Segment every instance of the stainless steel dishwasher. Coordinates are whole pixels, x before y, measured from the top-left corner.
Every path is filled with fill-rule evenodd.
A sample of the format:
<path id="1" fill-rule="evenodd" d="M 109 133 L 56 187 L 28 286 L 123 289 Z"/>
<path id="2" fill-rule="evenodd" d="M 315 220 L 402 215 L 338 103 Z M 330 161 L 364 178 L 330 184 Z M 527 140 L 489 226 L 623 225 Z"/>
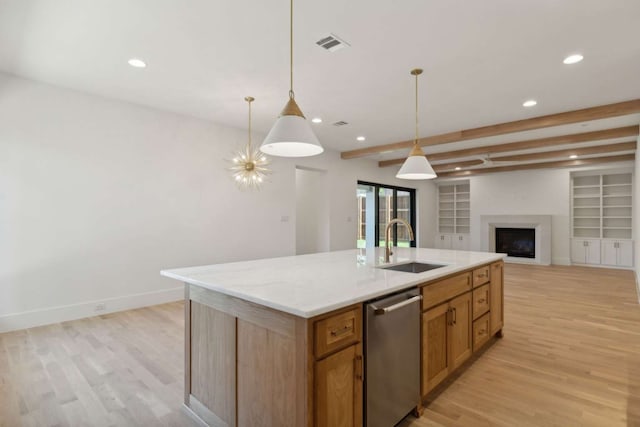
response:
<path id="1" fill-rule="evenodd" d="M 366 303 L 365 338 L 365 426 L 370 427 L 393 427 L 418 405 L 420 397 L 420 306 L 419 302 L 422 298 L 416 288 Z"/>

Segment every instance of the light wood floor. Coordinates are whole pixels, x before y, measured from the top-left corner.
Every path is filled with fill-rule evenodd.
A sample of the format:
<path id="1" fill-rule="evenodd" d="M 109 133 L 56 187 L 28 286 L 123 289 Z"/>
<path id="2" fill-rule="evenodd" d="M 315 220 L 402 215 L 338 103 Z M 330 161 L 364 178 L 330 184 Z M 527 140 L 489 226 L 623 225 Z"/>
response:
<path id="1" fill-rule="evenodd" d="M 588 268 L 523 266 L 508 264 L 505 269 L 505 334 L 427 407 L 422 419 L 406 419 L 401 427 L 458 426 L 640 426 L 640 313 L 633 274 L 627 271 Z M 183 307 L 180 302 L 5 334 L 0 334 L 0 426 L 194 426 L 191 420 L 181 413 L 183 362 Z"/>
<path id="2" fill-rule="evenodd" d="M 429 405 L 421 419 L 407 419 L 401 427 L 452 426 L 640 426 L 640 311 L 633 273 L 628 271 L 579 267 L 550 267 L 507 264 L 505 268 L 505 317 L 504 338 L 500 339 Z"/>

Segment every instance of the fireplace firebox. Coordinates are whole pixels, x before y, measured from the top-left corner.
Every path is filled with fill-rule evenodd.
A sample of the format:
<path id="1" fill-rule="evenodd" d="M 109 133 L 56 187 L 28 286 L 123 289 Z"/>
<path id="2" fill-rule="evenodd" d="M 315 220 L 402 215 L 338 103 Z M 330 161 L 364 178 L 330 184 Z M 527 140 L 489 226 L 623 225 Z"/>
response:
<path id="1" fill-rule="evenodd" d="M 506 253 L 509 257 L 531 258 L 535 258 L 535 228 L 499 228 L 495 227 L 495 249 L 497 253 Z"/>

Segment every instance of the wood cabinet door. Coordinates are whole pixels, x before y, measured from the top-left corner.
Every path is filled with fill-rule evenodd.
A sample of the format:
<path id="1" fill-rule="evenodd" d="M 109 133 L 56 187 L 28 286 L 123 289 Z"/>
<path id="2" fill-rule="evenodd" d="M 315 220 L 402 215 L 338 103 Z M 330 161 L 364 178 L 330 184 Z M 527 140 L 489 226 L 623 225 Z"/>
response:
<path id="1" fill-rule="evenodd" d="M 315 370 L 316 394 L 315 410 L 316 414 L 316 427 L 360 427 L 362 423 L 362 415 L 363 411 L 362 400 L 363 387 L 362 378 L 363 369 L 362 348 L 361 343 L 351 346 L 317 362 Z"/>
<path id="2" fill-rule="evenodd" d="M 471 333 L 472 319 L 472 304 L 471 291 L 450 301 L 449 305 L 452 312 L 452 317 L 451 324 L 449 328 L 449 344 L 450 360 L 449 365 L 451 370 L 454 370 L 470 357 L 472 353 L 472 337 Z"/>
<path id="3" fill-rule="evenodd" d="M 450 321 L 449 304 L 444 303 L 427 311 L 422 314 L 422 395 L 425 395 L 443 380 L 449 373 L 449 334 L 448 330 Z"/>
<path id="4" fill-rule="evenodd" d="M 503 284 L 503 262 L 491 264 L 491 279 L 489 296 L 490 294 L 490 327 L 491 335 L 502 329 L 504 323 L 503 304 L 504 299 Z"/>

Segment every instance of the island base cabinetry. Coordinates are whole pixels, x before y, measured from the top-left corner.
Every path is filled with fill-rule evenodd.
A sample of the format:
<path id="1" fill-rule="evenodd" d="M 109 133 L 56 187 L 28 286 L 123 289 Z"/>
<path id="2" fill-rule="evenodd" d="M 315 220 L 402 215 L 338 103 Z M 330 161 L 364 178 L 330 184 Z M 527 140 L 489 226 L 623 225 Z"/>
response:
<path id="1" fill-rule="evenodd" d="M 423 302 L 422 325 L 422 396 L 426 396 L 463 364 L 494 335 L 501 336 L 503 324 L 503 262 L 499 261 L 464 273 L 456 275 L 422 286 Z"/>
<path id="2" fill-rule="evenodd" d="M 354 306 L 312 319 L 305 319 L 192 285 L 186 285 L 185 324 L 186 333 L 185 354 L 185 406 L 188 412 L 210 426 L 221 427 L 277 426 L 358 427 L 362 425 L 363 399 L 362 308 Z"/>
<path id="3" fill-rule="evenodd" d="M 194 285 L 185 285 L 185 406 L 188 413 L 208 425 L 218 427 L 306 427 L 359 427 L 363 425 L 365 366 L 363 334 L 363 304 L 357 304 L 309 319 L 299 317 Z M 421 360 L 421 394 L 424 402 L 427 394 L 468 361 L 474 353 L 489 341 L 492 335 L 500 335 L 503 324 L 503 265 L 500 261 L 422 284 Z M 415 412 L 419 414 L 421 407 L 419 403 Z"/>
<path id="4" fill-rule="evenodd" d="M 316 391 L 316 427 L 358 427 L 362 425 L 363 405 L 362 400 L 363 360 L 361 344 L 356 344 L 315 363 Z"/>

